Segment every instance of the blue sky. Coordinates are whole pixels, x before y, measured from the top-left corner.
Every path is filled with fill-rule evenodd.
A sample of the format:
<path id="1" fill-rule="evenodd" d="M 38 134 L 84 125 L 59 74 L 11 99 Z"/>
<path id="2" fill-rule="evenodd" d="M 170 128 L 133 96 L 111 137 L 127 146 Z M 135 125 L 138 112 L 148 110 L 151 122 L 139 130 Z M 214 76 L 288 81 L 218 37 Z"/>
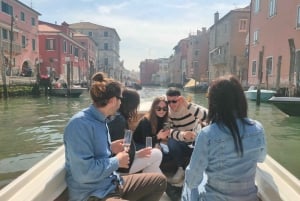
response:
<path id="1" fill-rule="evenodd" d="M 173 47 L 182 39 L 187 37 L 191 33 L 195 33 L 203 27 L 209 28 L 213 22 L 214 14 L 217 10 L 221 17 L 233 9 L 247 6 L 251 0 L 150 0 L 20 0 L 24 3 L 42 14 L 39 19 L 47 22 L 60 24 L 64 21 L 71 23 L 86 21 L 116 29 L 121 39 L 120 46 L 120 59 L 124 61 L 125 68 L 132 70 L 137 70 L 140 62 L 145 59 L 168 58 L 173 52 Z"/>

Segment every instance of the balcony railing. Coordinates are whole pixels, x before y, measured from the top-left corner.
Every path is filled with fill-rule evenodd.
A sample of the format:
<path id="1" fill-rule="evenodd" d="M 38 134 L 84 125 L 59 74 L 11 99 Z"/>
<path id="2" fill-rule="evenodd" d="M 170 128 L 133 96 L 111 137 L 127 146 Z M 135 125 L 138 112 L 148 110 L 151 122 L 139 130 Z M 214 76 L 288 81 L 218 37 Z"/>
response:
<path id="1" fill-rule="evenodd" d="M 22 50 L 22 49 L 21 45 L 14 42 L 12 44 L 12 53 L 13 55 L 17 55 L 21 54 Z M 2 41 L 3 51 L 8 54 L 10 53 L 10 42 L 6 41 Z"/>
<path id="2" fill-rule="evenodd" d="M 225 55 L 226 54 L 220 54 L 216 55 L 211 55 L 211 64 L 214 65 L 226 65 L 227 61 Z"/>

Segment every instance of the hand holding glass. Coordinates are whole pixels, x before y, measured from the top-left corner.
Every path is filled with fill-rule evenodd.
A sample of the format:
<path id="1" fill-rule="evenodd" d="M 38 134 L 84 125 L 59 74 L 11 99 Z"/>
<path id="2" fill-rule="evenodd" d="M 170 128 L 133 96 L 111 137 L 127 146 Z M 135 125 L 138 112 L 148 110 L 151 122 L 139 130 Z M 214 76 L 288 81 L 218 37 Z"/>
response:
<path id="1" fill-rule="evenodd" d="M 146 148 L 148 148 L 148 147 L 152 148 L 152 137 L 146 137 Z"/>
<path id="2" fill-rule="evenodd" d="M 132 138 L 132 131 L 130 130 L 125 130 L 124 137 L 123 146 L 125 151 L 128 152 L 129 150 Z"/>

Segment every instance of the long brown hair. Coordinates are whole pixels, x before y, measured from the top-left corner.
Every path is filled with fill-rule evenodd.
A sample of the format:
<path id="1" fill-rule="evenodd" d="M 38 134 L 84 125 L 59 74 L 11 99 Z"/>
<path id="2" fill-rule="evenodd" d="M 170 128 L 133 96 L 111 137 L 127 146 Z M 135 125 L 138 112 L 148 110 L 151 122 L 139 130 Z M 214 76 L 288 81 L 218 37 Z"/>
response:
<path id="1" fill-rule="evenodd" d="M 158 123 L 158 118 L 156 114 L 156 108 L 160 102 L 164 101 L 167 107 L 168 105 L 166 100 L 167 99 L 163 96 L 159 97 L 156 97 L 153 101 L 150 109 L 149 112 L 145 114 L 145 119 L 146 117 L 149 121 L 151 125 L 152 129 L 152 133 L 155 134 L 156 134 Z M 163 122 L 167 122 L 168 118 L 168 111 L 166 111 L 166 113 L 164 117 L 163 118 Z"/>
<path id="2" fill-rule="evenodd" d="M 129 122 L 135 120 L 136 120 L 138 107 L 140 103 L 140 97 L 137 91 L 133 89 L 125 88 L 122 93 L 122 97 L 123 97 L 120 107 L 119 111 L 125 118 L 127 122 Z"/>

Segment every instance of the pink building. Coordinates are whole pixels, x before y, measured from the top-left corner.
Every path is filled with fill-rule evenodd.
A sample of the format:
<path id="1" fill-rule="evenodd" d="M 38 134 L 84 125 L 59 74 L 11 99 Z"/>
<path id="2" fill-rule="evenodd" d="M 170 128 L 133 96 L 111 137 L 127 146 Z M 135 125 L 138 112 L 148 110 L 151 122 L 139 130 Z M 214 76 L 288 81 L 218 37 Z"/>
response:
<path id="1" fill-rule="evenodd" d="M 0 36 L 0 46 L 3 47 L 4 59 L 4 63 L 6 67 L 7 71 L 7 75 L 14 75 L 33 76 L 33 72 L 35 71 L 35 64 L 37 64 L 39 60 L 38 37 L 38 19 L 39 13 L 21 2 L 17 0 L 1 0 L 0 24 L 0 28 L 1 32 Z"/>
<path id="2" fill-rule="evenodd" d="M 152 59 L 147 59 L 143 61 L 142 61 L 139 66 L 140 70 L 140 77 L 141 85 L 152 85 L 154 83 L 152 79 L 152 75 L 156 74 L 159 70 L 159 65 L 157 61 Z"/>
<path id="3" fill-rule="evenodd" d="M 67 80 L 69 72 L 71 82 L 75 84 L 84 81 L 86 81 L 88 69 L 87 62 L 87 51 L 85 47 L 83 47 L 82 43 L 75 40 L 74 36 L 75 32 L 71 29 L 70 29 L 68 24 L 64 22 L 60 25 L 58 25 L 40 21 L 39 24 L 39 48 L 40 56 L 41 60 L 40 69 L 41 76 L 52 76 L 57 79 Z"/>
<path id="4" fill-rule="evenodd" d="M 251 19 L 249 53 L 249 62 L 248 81 L 250 85 L 255 85 L 260 84 L 265 88 L 278 89 L 284 89 L 292 87 L 299 86 L 300 56 L 300 0 L 281 1 L 277 0 L 251 0 Z"/>

